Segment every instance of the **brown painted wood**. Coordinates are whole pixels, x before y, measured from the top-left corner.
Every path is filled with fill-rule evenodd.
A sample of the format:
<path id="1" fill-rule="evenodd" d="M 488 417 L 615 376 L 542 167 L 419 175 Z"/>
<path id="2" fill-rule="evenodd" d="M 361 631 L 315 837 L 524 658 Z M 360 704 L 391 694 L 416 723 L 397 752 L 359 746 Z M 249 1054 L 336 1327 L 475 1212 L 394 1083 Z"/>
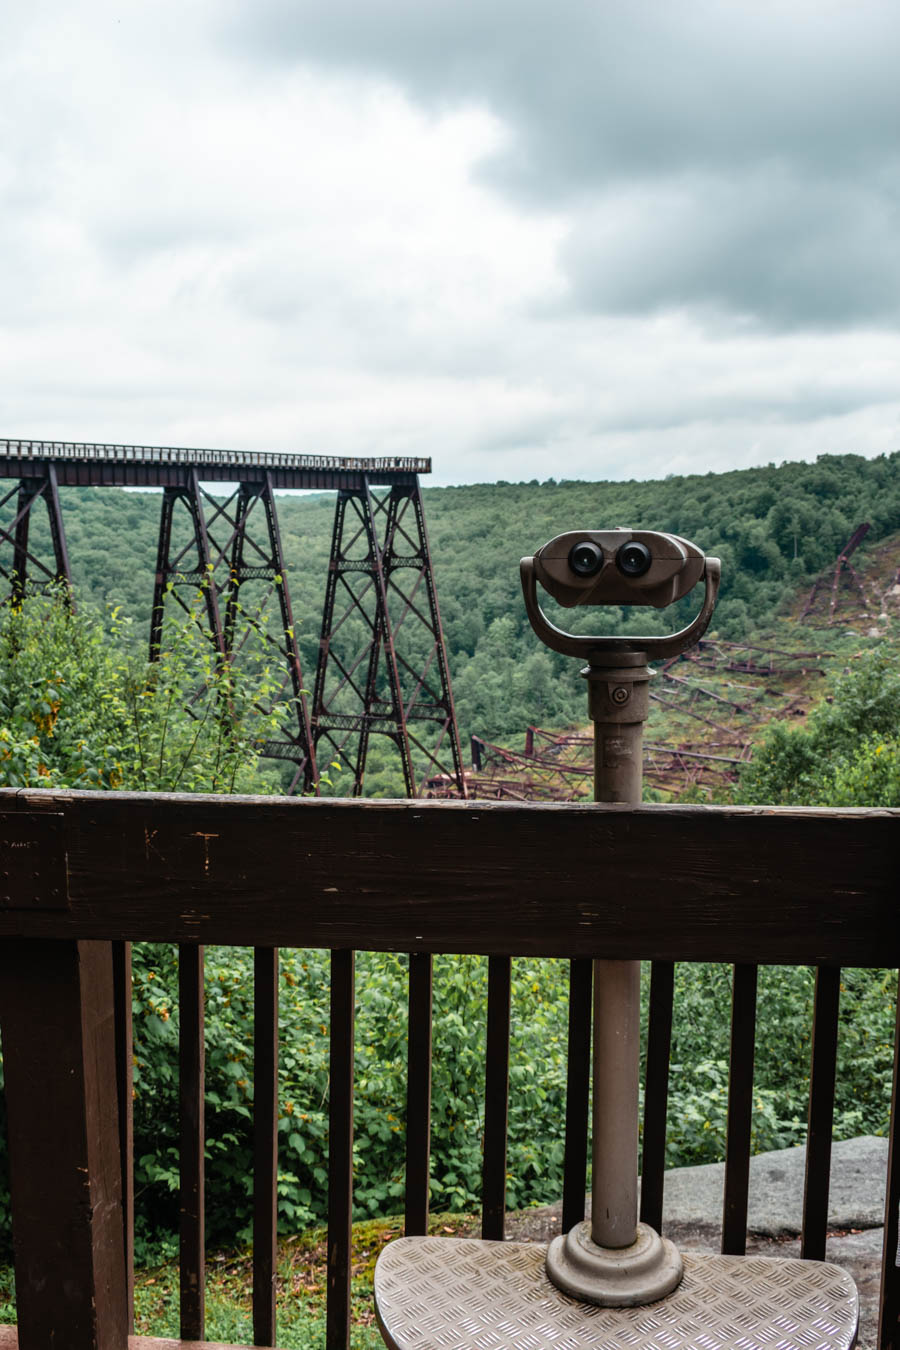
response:
<path id="1" fill-rule="evenodd" d="M 126 942 L 112 943 L 117 1087 L 119 1124 L 123 1225 L 128 1329 L 133 1332 L 134 1316 L 134 1194 L 133 1171 L 133 1057 L 132 960 L 131 944 Z"/>
<path id="2" fill-rule="evenodd" d="M 562 1209 L 562 1231 L 567 1232 L 585 1218 L 589 1102 L 591 1066 L 592 997 L 593 962 L 589 959 L 580 958 L 570 962 L 564 1162 Z"/>
<path id="3" fill-rule="evenodd" d="M 674 962 L 652 962 L 651 975 L 645 1089 L 640 1219 L 660 1233 L 662 1226 L 669 1071 L 674 989 Z"/>
<path id="4" fill-rule="evenodd" d="M 279 962 L 277 948 L 256 948 L 254 952 L 254 1154 L 253 1279 L 253 1333 L 255 1345 L 274 1346 L 276 1321 L 278 1118 L 278 980 Z"/>
<path id="5" fill-rule="evenodd" d="M 886 1186 L 884 1232 L 878 1339 L 879 1350 L 900 1350 L 900 1266 L 897 1261 L 898 1243 L 898 1219 L 900 1215 L 900 998 L 898 998 L 895 1032 L 892 1096 L 889 1136 L 888 1171 Z"/>
<path id="6" fill-rule="evenodd" d="M 808 1126 L 801 1245 L 801 1257 L 825 1261 L 836 1068 L 841 972 L 839 967 L 819 967 L 816 972 L 812 1037 Z"/>
<path id="7" fill-rule="evenodd" d="M 326 1350 L 349 1350 L 352 1225 L 355 986 L 355 955 L 353 950 L 332 950 L 331 965 L 330 1095 L 329 1102 L 328 1235 L 327 1276 Z"/>
<path id="8" fill-rule="evenodd" d="M 409 959 L 407 1105 L 406 1124 L 406 1166 L 405 1235 L 425 1235 L 428 1231 L 430 1167 L 431 1076 L 433 975 L 433 959 L 429 954 L 411 953 Z"/>
<path id="9" fill-rule="evenodd" d="M 121 1350 L 127 1335 L 127 1303 L 121 1198 L 121 1170 L 117 1096 L 112 954 L 110 944 L 99 942 L 0 942 L 0 995 L 8 1123 L 18 1319 L 23 1350 L 63 1344 L 68 1350 Z"/>
<path id="10" fill-rule="evenodd" d="M 900 938 L 894 921 L 900 812 L 889 811 L 445 802 L 290 800 L 31 792 L 13 794 L 14 809 L 63 811 L 69 862 L 69 909 L 55 913 L 8 909 L 0 913 L 0 934 L 311 946 L 525 955 L 632 957 L 821 964 L 900 965 Z"/>
<path id="11" fill-rule="evenodd" d="M 748 1197 L 757 994 L 757 966 L 750 964 L 736 964 L 734 968 L 724 1196 L 721 1250 L 723 1254 L 744 1255 L 746 1246 Z"/>
<path id="12" fill-rule="evenodd" d="M 205 1324 L 205 1126 L 204 949 L 202 945 L 180 944 L 179 952 L 180 1185 L 180 1334 L 183 1339 L 203 1339 Z"/>
<path id="13" fill-rule="evenodd" d="M 482 1192 L 482 1238 L 502 1241 L 505 1228 L 507 1144 L 509 1082 L 511 969 L 511 959 L 503 956 L 491 956 L 488 965 L 488 989 L 485 1088 L 485 1111 Z"/>

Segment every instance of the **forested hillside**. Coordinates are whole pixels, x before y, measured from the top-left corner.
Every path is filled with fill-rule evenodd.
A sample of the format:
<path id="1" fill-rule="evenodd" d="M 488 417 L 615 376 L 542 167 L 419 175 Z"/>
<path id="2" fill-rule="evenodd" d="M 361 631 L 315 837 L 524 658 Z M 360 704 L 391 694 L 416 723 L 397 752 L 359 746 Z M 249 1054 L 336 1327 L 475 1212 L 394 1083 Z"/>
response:
<path id="1" fill-rule="evenodd" d="M 851 455 L 728 473 L 666 478 L 662 481 L 505 483 L 426 489 L 425 504 L 462 737 L 474 731 L 496 741 L 519 735 L 527 724 L 562 725 L 583 719 L 583 692 L 575 663 L 540 648 L 527 624 L 519 588 L 518 559 L 565 529 L 584 527 L 636 526 L 680 532 L 723 560 L 723 583 L 714 626 L 722 637 L 738 639 L 765 628 L 805 582 L 831 562 L 858 523 L 872 524 L 863 551 L 900 526 L 900 453 L 871 460 Z M 146 638 L 155 564 L 159 495 L 110 489 L 68 489 L 62 494 L 72 567 L 79 594 L 119 607 L 132 618 L 135 643 Z M 305 672 L 308 682 L 314 672 L 333 512 L 334 494 L 279 497 L 279 512 Z M 697 600 L 687 599 L 677 615 L 641 611 L 640 631 L 659 631 L 687 618 Z M 602 617 L 607 632 L 625 628 L 629 616 L 608 610 Z M 598 624 L 598 615 L 568 612 L 567 625 Z"/>

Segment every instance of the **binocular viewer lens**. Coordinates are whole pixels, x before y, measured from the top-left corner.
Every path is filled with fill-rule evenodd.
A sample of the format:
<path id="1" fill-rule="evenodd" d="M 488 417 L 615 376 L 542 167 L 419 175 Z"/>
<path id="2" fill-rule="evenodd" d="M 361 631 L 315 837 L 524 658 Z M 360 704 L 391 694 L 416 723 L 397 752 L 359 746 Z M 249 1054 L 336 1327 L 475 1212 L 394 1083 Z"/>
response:
<path id="1" fill-rule="evenodd" d="M 603 550 L 593 541 L 583 541 L 574 545 L 569 554 L 569 564 L 572 570 L 579 576 L 586 577 L 596 574 L 602 567 L 604 560 Z"/>
<path id="2" fill-rule="evenodd" d="M 645 574 L 651 566 L 652 558 L 650 551 L 644 543 L 637 541 L 630 541 L 622 546 L 618 551 L 616 557 L 616 565 L 620 572 L 627 577 L 639 577 Z"/>
<path id="3" fill-rule="evenodd" d="M 646 545 L 636 540 L 630 540 L 618 549 L 615 558 L 616 565 L 620 573 L 629 578 L 636 578 L 644 575 L 651 568 L 652 556 Z M 569 566 L 574 573 L 581 577 L 590 577 L 599 572 L 604 563 L 604 552 L 594 541 L 584 540 L 575 544 L 569 554 Z"/>

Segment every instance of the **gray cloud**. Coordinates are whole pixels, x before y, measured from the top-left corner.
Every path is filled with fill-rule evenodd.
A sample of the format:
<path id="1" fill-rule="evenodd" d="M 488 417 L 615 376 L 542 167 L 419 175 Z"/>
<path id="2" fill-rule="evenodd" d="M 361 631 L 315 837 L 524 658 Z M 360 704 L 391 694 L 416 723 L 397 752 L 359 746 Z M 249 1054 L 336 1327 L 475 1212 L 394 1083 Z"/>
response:
<path id="1" fill-rule="evenodd" d="M 328 64 L 399 83 L 413 99 L 432 107 L 469 101 L 487 104 L 509 128 L 509 143 L 481 163 L 481 177 L 522 204 L 568 211 L 574 227 L 561 256 L 576 306 L 616 313 L 686 306 L 711 314 L 726 311 L 777 328 L 843 326 L 875 320 L 894 326 L 900 314 L 897 128 L 900 124 L 896 55 L 900 47 L 900 8 L 890 0 L 724 4 L 701 0 L 634 0 L 627 4 L 529 0 L 365 0 L 261 0 L 234 10 L 228 40 L 258 62 Z"/>
<path id="2" fill-rule="evenodd" d="M 900 249 L 897 242 L 900 193 L 895 183 L 888 189 L 800 178 L 776 164 L 744 177 L 695 178 L 653 183 L 613 197 L 580 214 L 562 252 L 562 261 L 578 302 L 588 308 L 612 312 L 647 312 L 667 308 L 699 307 L 713 313 L 763 320 L 774 328 L 837 327 L 862 321 L 895 324 L 900 316 Z"/>
<path id="3" fill-rule="evenodd" d="M 645 175 L 648 171 L 751 164 L 774 156 L 811 165 L 852 167 L 894 150 L 900 111 L 895 55 L 900 47 L 900 9 L 888 0 L 863 0 L 858 4 L 717 4 L 704 0 L 632 0 L 630 4 L 587 3 L 582 0 L 496 0 L 489 6 L 474 0 L 327 0 L 261 0 L 251 9 L 240 5 L 232 32 L 243 48 L 267 59 L 324 62 L 391 77 L 427 104 L 468 98 L 486 101 L 514 127 L 515 145 L 496 170 L 541 195 L 576 192 L 616 176 Z"/>

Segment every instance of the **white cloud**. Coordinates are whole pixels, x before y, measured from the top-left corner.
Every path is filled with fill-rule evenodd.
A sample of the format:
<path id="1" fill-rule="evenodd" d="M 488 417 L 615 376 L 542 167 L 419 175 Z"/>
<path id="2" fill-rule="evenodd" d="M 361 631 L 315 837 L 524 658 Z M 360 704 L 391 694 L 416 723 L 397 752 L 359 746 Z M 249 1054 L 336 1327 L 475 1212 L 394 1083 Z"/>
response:
<path id="1" fill-rule="evenodd" d="M 878 7 L 863 5 L 862 19 L 787 29 L 780 9 L 735 8 L 734 37 L 712 88 L 691 85 L 685 54 L 712 73 L 723 26 L 697 27 L 698 6 L 666 7 L 657 42 L 639 42 L 654 5 L 637 3 L 638 22 L 623 22 L 609 81 L 600 79 L 586 6 L 534 7 L 502 44 L 508 11 L 460 4 L 418 7 L 406 46 L 390 42 L 408 9 L 398 4 L 297 4 L 302 30 L 265 7 L 242 7 L 242 42 L 223 41 L 218 4 L 83 2 L 77 10 L 50 0 L 6 9 L 0 24 L 0 279 L 0 434 L 293 449 L 332 453 L 432 453 L 438 481 L 543 477 L 641 476 L 851 450 L 871 454 L 897 447 L 897 201 L 884 132 L 874 136 L 870 159 L 850 153 L 895 88 L 882 85 L 883 52 L 874 52 L 868 91 L 856 79 Z M 800 119 L 779 160 L 762 159 L 789 113 Z M 734 107 L 708 126 L 712 96 L 730 77 Z M 861 101 L 849 128 L 836 123 L 853 90 Z M 764 58 L 773 93 L 752 100 Z M 832 98 L 815 89 L 830 68 Z M 796 64 L 805 37 L 809 69 Z"/>

